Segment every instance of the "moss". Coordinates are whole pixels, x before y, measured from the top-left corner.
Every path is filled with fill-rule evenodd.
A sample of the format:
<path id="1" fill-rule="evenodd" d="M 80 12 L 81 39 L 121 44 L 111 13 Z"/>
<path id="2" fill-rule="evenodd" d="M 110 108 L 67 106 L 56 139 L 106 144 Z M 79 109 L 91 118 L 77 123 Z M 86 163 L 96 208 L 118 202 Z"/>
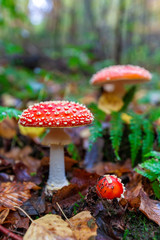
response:
<path id="1" fill-rule="evenodd" d="M 160 240 L 160 228 L 157 224 L 150 220 L 144 215 L 140 212 L 128 212 L 128 213 L 125 220 L 126 226 L 123 238 L 123 240 L 129 240 L 133 239 L 140 240 Z"/>

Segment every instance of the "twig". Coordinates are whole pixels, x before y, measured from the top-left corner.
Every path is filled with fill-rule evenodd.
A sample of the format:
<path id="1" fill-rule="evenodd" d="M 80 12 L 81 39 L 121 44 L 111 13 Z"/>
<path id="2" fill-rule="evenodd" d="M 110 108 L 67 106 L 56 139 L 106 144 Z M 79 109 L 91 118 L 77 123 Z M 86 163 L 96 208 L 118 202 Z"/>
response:
<path id="1" fill-rule="evenodd" d="M 12 232 L 1 225 L 0 226 L 0 232 L 1 232 L 6 235 L 8 236 L 6 237 L 10 237 L 16 240 L 23 240 L 23 238 L 22 237 L 17 235 L 13 233 Z"/>
<path id="2" fill-rule="evenodd" d="M 24 210 L 23 208 L 22 210 L 22 208 L 18 206 L 13 206 L 16 208 L 20 210 L 29 218 L 32 223 L 33 221 L 33 220 Z"/>
<path id="3" fill-rule="evenodd" d="M 60 210 L 68 222 L 70 226 L 74 229 L 74 226 L 73 225 L 67 217 L 58 203 L 57 201 L 56 203 L 57 205 Z"/>

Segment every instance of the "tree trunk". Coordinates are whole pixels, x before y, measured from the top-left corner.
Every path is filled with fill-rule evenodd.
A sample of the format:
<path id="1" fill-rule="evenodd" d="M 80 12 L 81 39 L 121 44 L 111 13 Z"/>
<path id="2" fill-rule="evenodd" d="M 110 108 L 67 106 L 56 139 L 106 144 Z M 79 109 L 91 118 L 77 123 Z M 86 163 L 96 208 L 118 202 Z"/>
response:
<path id="1" fill-rule="evenodd" d="M 115 30 L 115 63 L 117 64 L 121 64 L 121 60 L 123 48 L 123 28 L 125 17 L 126 4 L 126 0 L 119 0 L 119 6 L 117 16 L 117 22 Z"/>

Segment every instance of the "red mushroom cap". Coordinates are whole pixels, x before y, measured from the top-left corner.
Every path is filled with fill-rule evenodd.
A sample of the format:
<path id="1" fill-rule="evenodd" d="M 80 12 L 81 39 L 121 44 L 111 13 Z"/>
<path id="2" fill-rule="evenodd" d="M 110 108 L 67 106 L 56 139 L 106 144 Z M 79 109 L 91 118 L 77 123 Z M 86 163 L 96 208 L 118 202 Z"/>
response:
<path id="1" fill-rule="evenodd" d="M 91 124 L 94 118 L 92 114 L 84 105 L 73 102 L 65 101 L 48 101 L 46 102 L 41 102 L 37 104 L 35 104 L 31 106 L 27 109 L 23 111 L 22 115 L 20 116 L 19 123 L 24 126 L 37 127 L 72 127 L 81 126 L 89 124 Z"/>
<path id="2" fill-rule="evenodd" d="M 108 83 L 115 83 L 121 81 L 123 81 L 123 83 L 132 83 L 130 84 L 136 83 L 145 82 L 150 80 L 151 78 L 152 77 L 150 72 L 143 68 L 138 66 L 128 65 L 117 65 L 113 66 L 107 67 L 99 71 L 95 74 L 93 76 L 90 82 L 91 82 L 92 85 L 102 85 Z"/>
<path id="3" fill-rule="evenodd" d="M 124 187 L 123 183 L 121 183 L 121 179 L 120 179 L 113 175 L 105 175 L 99 179 L 96 186 L 96 190 L 98 195 L 99 196 L 104 199 L 111 199 L 118 198 L 122 197 L 125 190 Z"/>

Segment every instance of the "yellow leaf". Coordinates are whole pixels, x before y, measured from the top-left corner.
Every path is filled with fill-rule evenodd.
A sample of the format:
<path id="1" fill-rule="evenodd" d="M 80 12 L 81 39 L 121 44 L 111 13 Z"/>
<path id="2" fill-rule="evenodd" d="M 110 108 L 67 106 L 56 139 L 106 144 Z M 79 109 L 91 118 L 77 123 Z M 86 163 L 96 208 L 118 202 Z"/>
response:
<path id="1" fill-rule="evenodd" d="M 73 231 L 76 238 L 78 240 L 95 239 L 94 237 L 96 237 L 97 233 L 97 226 L 95 220 L 91 215 L 89 211 L 82 211 L 73 217 L 68 220 L 72 223 L 72 224 L 74 227 Z"/>
<path id="2" fill-rule="evenodd" d="M 121 118 L 125 123 L 130 124 L 130 122 L 132 118 L 131 116 L 125 113 L 122 113 L 121 116 Z"/>
<path id="3" fill-rule="evenodd" d="M 98 234 L 96 233 L 97 229 L 97 226 L 94 219 L 91 215 L 89 211 L 84 211 L 69 219 L 69 220 L 72 225 L 72 229 L 71 226 L 68 224 L 67 219 L 65 222 L 60 216 L 52 214 L 48 214 L 34 221 L 33 222 L 27 231 L 23 239 L 26 240 L 45 240 L 43 239 L 52 240 L 78 240 L 95 239 L 94 237 Z"/>
<path id="4" fill-rule="evenodd" d="M 35 127 L 23 127 L 23 126 L 19 124 L 19 129 L 21 134 L 24 135 L 28 136 L 32 138 L 39 137 L 45 130 L 45 128 L 41 128 L 37 127 L 39 128 Z"/>
<path id="5" fill-rule="evenodd" d="M 119 97 L 113 93 L 105 93 L 107 92 L 103 93 L 99 99 L 98 104 L 98 108 L 105 112 L 106 114 L 110 114 L 111 112 L 116 111 L 116 112 L 120 110 L 122 108 L 123 104 L 123 100 Z"/>
<path id="6" fill-rule="evenodd" d="M 45 239 L 50 240 L 59 240 L 64 239 L 73 240 L 75 239 L 73 235 L 73 233 L 69 226 L 70 225 L 63 220 L 62 220 L 60 216 L 52 214 L 48 214 L 34 221 L 29 228 L 26 233 L 23 239 L 26 240 L 41 240 Z"/>

